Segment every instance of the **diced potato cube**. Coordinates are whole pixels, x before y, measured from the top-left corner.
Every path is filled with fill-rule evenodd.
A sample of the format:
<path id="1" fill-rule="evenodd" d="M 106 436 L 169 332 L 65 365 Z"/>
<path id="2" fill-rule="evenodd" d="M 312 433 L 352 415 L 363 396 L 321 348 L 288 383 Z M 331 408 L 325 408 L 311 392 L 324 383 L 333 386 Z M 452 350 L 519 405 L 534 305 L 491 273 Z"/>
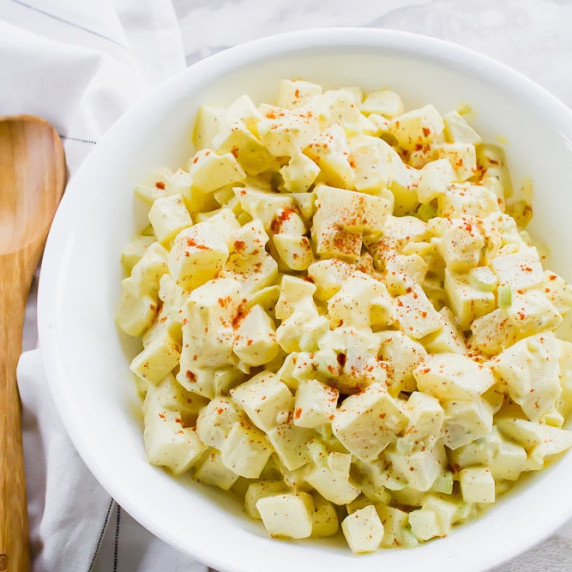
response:
<path id="1" fill-rule="evenodd" d="M 409 526 L 408 513 L 396 508 L 380 504 L 376 504 L 376 509 L 383 525 L 384 531 L 384 535 L 381 544 L 382 547 L 387 548 L 416 545 L 407 538 Z"/>
<path id="2" fill-rule="evenodd" d="M 198 438 L 194 428 L 183 427 L 179 412 L 165 410 L 167 411 L 148 411 L 145 417 L 144 442 L 148 461 L 155 465 L 167 467 L 175 474 L 183 473 L 194 465 L 206 449 L 205 445 Z"/>
<path id="3" fill-rule="evenodd" d="M 431 353 L 439 353 L 448 352 L 466 355 L 468 351 L 466 346 L 464 337 L 458 329 L 453 314 L 447 307 L 443 307 L 439 312 L 442 328 L 423 339 L 424 347 Z"/>
<path id="4" fill-rule="evenodd" d="M 315 188 L 317 211 L 314 217 L 314 228 L 318 236 L 322 226 L 328 227 L 334 224 L 339 228 L 358 233 L 365 231 L 376 232 L 383 231 L 386 219 L 390 213 L 390 203 L 386 198 L 324 185 L 319 185 Z"/>
<path id="5" fill-rule="evenodd" d="M 378 114 L 391 119 L 403 114 L 404 110 L 404 105 L 400 96 L 396 92 L 386 89 L 381 90 L 377 90 L 369 93 L 361 104 L 360 106 L 361 112 L 367 115 L 373 113 Z"/>
<path id="6" fill-rule="evenodd" d="M 153 341 L 138 354 L 132 361 L 130 367 L 131 371 L 140 377 L 152 383 L 156 384 L 163 380 L 179 363 L 179 352 L 180 350 L 168 334 Z"/>
<path id="7" fill-rule="evenodd" d="M 395 296 L 399 295 L 403 295 L 411 288 L 423 282 L 429 269 L 428 265 L 422 257 L 415 253 L 407 255 L 391 253 L 384 256 L 384 264 L 385 268 L 383 273 L 384 281 L 390 293 Z"/>
<path id="8" fill-rule="evenodd" d="M 384 528 L 375 508 L 372 504 L 365 507 L 354 512 L 346 517 L 341 524 L 342 530 L 350 548 L 355 553 L 363 553 L 375 551 L 379 546 L 383 537 Z"/>
<path id="9" fill-rule="evenodd" d="M 290 471 L 296 470 L 306 464 L 310 459 L 306 445 L 315 435 L 314 431 L 288 423 L 283 423 L 273 428 L 268 431 L 267 435 L 270 442 L 282 464 Z"/>
<path id="10" fill-rule="evenodd" d="M 244 414 L 239 411 L 230 398 L 222 396 L 210 400 L 207 405 L 203 407 L 198 416 L 196 423 L 197 433 L 202 442 L 209 446 L 213 447 L 220 450 L 234 423 L 244 419 Z"/>
<path id="11" fill-rule="evenodd" d="M 537 290 L 529 290 L 521 293 L 517 291 L 512 293 L 510 305 L 506 309 L 506 313 L 510 321 L 518 330 L 521 335 L 529 335 L 541 332 L 547 330 L 556 330 L 562 322 L 562 317 L 544 293 Z"/>
<path id="12" fill-rule="evenodd" d="M 324 368 L 317 367 L 322 374 L 329 378 L 328 383 L 338 389 L 341 393 L 352 394 L 360 391 L 375 382 L 385 382 L 386 374 L 384 367 L 379 361 L 377 357 L 380 345 L 378 337 L 372 332 L 364 328 L 356 328 L 349 326 L 340 326 L 322 335 L 318 341 L 319 348 L 324 351 L 332 350 L 338 354 L 336 358 L 337 364 L 333 364 L 327 358 L 325 365 L 330 372 L 329 377 Z"/>
<path id="13" fill-rule="evenodd" d="M 456 177 L 458 181 L 464 181 L 474 176 L 477 171 L 477 167 L 475 147 L 472 143 L 458 142 L 453 143 L 444 143 L 440 144 L 436 147 L 439 158 L 445 158 L 450 161 L 456 173 Z"/>
<path id="14" fill-rule="evenodd" d="M 210 399 L 214 398 L 217 392 L 215 381 L 216 372 L 212 368 L 198 367 L 194 365 L 180 370 L 176 377 L 178 383 L 188 391 L 204 397 Z M 182 356 L 185 356 L 184 350 Z"/>
<path id="15" fill-rule="evenodd" d="M 408 484 L 413 489 L 420 491 L 428 491 L 433 485 L 438 476 L 445 470 L 447 458 L 442 440 L 429 439 L 426 445 L 420 449 L 401 454 L 396 451 L 388 449 L 385 454 L 392 465 L 392 470 L 393 474 Z"/>
<path id="16" fill-rule="evenodd" d="M 423 290 L 419 285 L 411 287 L 410 293 L 401 295 L 396 298 L 395 315 L 402 331 L 414 339 L 420 339 L 441 328 L 441 321 L 439 315 Z"/>
<path id="17" fill-rule="evenodd" d="M 243 301 L 244 307 L 247 308 L 253 307 L 256 305 L 260 305 L 265 312 L 272 313 L 279 297 L 280 287 L 276 285 L 265 287 L 246 295 Z"/>
<path id="18" fill-rule="evenodd" d="M 272 448 L 265 435 L 258 429 L 249 425 L 245 422 L 237 421 L 232 426 L 221 447 L 221 460 L 224 465 L 238 475 L 247 478 L 258 478 L 269 458 L 272 452 Z"/>
<path id="19" fill-rule="evenodd" d="M 491 269 L 487 266 L 472 267 L 469 273 L 469 283 L 474 287 L 486 291 L 493 291 L 497 287 L 498 279 Z"/>
<path id="20" fill-rule="evenodd" d="M 301 236 L 306 233 L 306 228 L 302 219 L 293 207 L 287 207 L 285 208 L 279 208 L 270 224 L 270 230 L 273 235 L 282 234 L 287 234 L 295 236 Z"/>
<path id="21" fill-rule="evenodd" d="M 409 180 L 406 166 L 398 152 L 381 138 L 362 135 L 352 138 L 350 146 L 351 160 L 351 165 L 354 171 L 354 186 L 357 191 L 378 194 L 381 189 L 388 188 L 394 183 L 406 186 Z"/>
<path id="22" fill-rule="evenodd" d="M 256 127 L 261 118 L 261 114 L 259 110 L 252 100 L 247 94 L 243 94 L 231 103 L 227 108 L 225 113 L 224 122 L 226 125 L 223 125 L 220 130 L 223 131 L 227 125 L 234 125 L 237 122 L 244 122 L 248 129 L 254 133 L 256 133 Z"/>
<path id="23" fill-rule="evenodd" d="M 264 146 L 261 142 L 249 129 L 243 120 L 239 120 L 224 126 L 213 139 L 212 144 L 218 153 L 231 153 L 237 160 L 239 165 L 247 174 L 255 176 L 263 172 L 276 168 L 278 165 L 275 159 Z M 239 181 L 232 181 L 232 184 Z"/>
<path id="24" fill-rule="evenodd" d="M 212 141 L 214 137 L 218 132 L 225 116 L 225 107 L 218 105 L 202 105 L 198 112 L 193 135 L 193 143 L 198 150 L 212 147 Z"/>
<path id="25" fill-rule="evenodd" d="M 497 424 L 502 433 L 519 443 L 530 452 L 529 457 L 537 469 L 542 468 L 546 458 L 562 453 L 572 447 L 572 431 L 550 426 L 539 422 L 513 418 L 508 418 L 504 419 L 500 419 Z"/>
<path id="26" fill-rule="evenodd" d="M 365 118 L 360 112 L 358 107 L 362 98 L 361 89 L 357 88 L 344 88 L 326 91 L 322 96 L 317 98 L 312 101 L 309 107 L 311 112 L 319 118 L 322 128 L 326 128 L 333 125 L 342 126 L 342 125 L 350 131 L 359 130 L 361 124 L 365 122 Z"/>
<path id="27" fill-rule="evenodd" d="M 327 305 L 329 314 L 332 324 L 342 323 L 346 325 L 352 325 L 357 328 L 370 326 L 372 321 L 372 307 L 374 300 L 379 304 L 383 304 L 390 309 L 392 301 L 385 286 L 381 281 L 377 280 L 362 272 L 356 271 L 344 281 L 340 290 L 330 298 Z"/>
<path id="28" fill-rule="evenodd" d="M 192 225 L 191 217 L 180 195 L 172 195 L 170 196 L 158 199 L 153 204 L 148 215 L 156 236 L 159 241 L 164 244 L 168 243 L 171 239 L 183 229 Z"/>
<path id="29" fill-rule="evenodd" d="M 257 520 L 261 520 L 261 516 L 256 505 L 259 499 L 271 496 L 275 496 L 287 492 L 287 487 L 283 481 L 275 481 L 259 480 L 250 483 L 245 494 L 244 502 L 245 510 L 249 517 Z"/>
<path id="30" fill-rule="evenodd" d="M 457 520 L 460 510 L 460 502 L 439 495 L 429 494 L 424 499 L 422 505 L 422 509 L 429 509 L 434 511 L 437 517 L 437 521 L 441 529 L 440 535 L 443 536 L 449 532 L 453 523 Z"/>
<path id="31" fill-rule="evenodd" d="M 259 366 L 267 363 L 274 359 L 280 350 L 280 348 L 276 340 L 275 330 L 273 321 L 260 305 L 254 305 L 247 313 L 241 321 L 236 331 L 236 337 L 233 346 L 234 353 L 246 364 L 252 366 Z"/>
<path id="32" fill-rule="evenodd" d="M 498 180 L 507 198 L 511 197 L 513 193 L 512 183 L 504 149 L 498 145 L 482 142 L 475 145 L 477 153 L 477 161 L 480 168 L 484 170 L 485 174 L 485 178 L 494 178 Z"/>
<path id="33" fill-rule="evenodd" d="M 336 351 L 319 350 L 312 352 L 299 352 L 295 354 L 291 354 L 293 363 L 291 371 L 291 376 L 296 382 L 293 389 L 298 389 L 299 384 L 314 378 L 316 374 L 326 377 L 330 377 L 333 371 L 339 372 L 334 366 L 334 364 L 339 368 Z"/>
<path id="34" fill-rule="evenodd" d="M 385 224 L 384 233 L 382 237 L 382 244 L 397 251 L 403 251 L 404 254 L 410 254 L 405 250 L 408 246 L 410 247 L 426 239 L 428 231 L 428 224 L 417 218 L 412 216 L 397 216 L 389 215 L 386 220 Z"/>
<path id="35" fill-rule="evenodd" d="M 204 193 L 209 193 L 227 185 L 232 185 L 244 181 L 247 176 L 235 158 L 231 153 L 227 153 L 219 155 L 208 149 L 204 149 L 197 152 L 189 161 L 189 172 L 191 175 L 193 184 L 197 187 Z"/>
<path id="36" fill-rule="evenodd" d="M 278 278 L 278 266 L 275 260 L 270 254 L 264 252 L 259 255 L 244 258 L 234 254 L 230 256 L 225 266 L 224 275 L 233 277 L 240 282 L 240 289 L 243 296 L 247 299 L 256 292 L 274 284 Z"/>
<path id="37" fill-rule="evenodd" d="M 283 412 L 291 412 L 293 405 L 294 399 L 288 387 L 280 380 L 278 376 L 270 372 L 261 372 L 246 382 L 230 391 L 232 398 L 246 413 L 255 425 L 266 432 L 279 424 L 278 419 Z"/>
<path id="38" fill-rule="evenodd" d="M 204 220 L 205 225 L 210 226 L 211 231 L 222 239 L 230 250 L 233 248 L 235 236 L 241 229 L 241 225 L 238 221 L 234 212 L 229 208 L 224 207 L 219 209 L 210 211 L 208 214 L 208 219 Z"/>
<path id="39" fill-rule="evenodd" d="M 181 231 L 175 238 L 168 259 L 169 270 L 179 285 L 189 290 L 201 285 L 211 279 L 221 270 L 229 255 L 228 246 L 217 233 L 215 227 L 208 223 L 202 222 Z"/>
<path id="40" fill-rule="evenodd" d="M 141 199 L 146 204 L 151 205 L 156 199 L 173 194 L 181 193 L 181 186 L 172 184 L 172 179 L 174 174 L 170 169 L 162 167 L 151 171 L 135 188 L 135 195 Z M 188 192 L 191 180 L 186 172 L 186 187 L 183 192 Z"/>
<path id="41" fill-rule="evenodd" d="M 115 315 L 115 320 L 118 326 L 127 334 L 133 336 L 140 336 L 150 326 L 154 319 L 158 308 L 157 302 L 155 298 L 146 294 L 140 295 L 131 278 L 125 278 L 121 284 L 121 299 Z"/>
<path id="42" fill-rule="evenodd" d="M 459 474 L 461 491 L 464 501 L 468 503 L 491 503 L 495 502 L 495 482 L 490 470 L 488 467 L 469 467 L 461 470 Z"/>
<path id="43" fill-rule="evenodd" d="M 322 132 L 304 149 L 304 153 L 315 162 L 319 166 L 321 178 L 326 184 L 349 189 L 354 188 L 355 175 L 349 157 L 349 149 L 345 131 L 340 125 L 335 125 Z"/>
<path id="44" fill-rule="evenodd" d="M 280 81 L 279 85 L 278 102 L 278 106 L 289 109 L 303 107 L 316 98 L 322 95 L 322 88 L 320 85 L 306 81 L 285 79 Z"/>
<path id="45" fill-rule="evenodd" d="M 280 286 L 280 294 L 275 307 L 275 312 L 276 318 L 282 320 L 289 317 L 293 312 L 298 302 L 307 297 L 312 297 L 316 290 L 315 284 L 297 277 L 285 274 L 282 278 Z"/>
<path id="46" fill-rule="evenodd" d="M 407 419 L 396 402 L 381 383 L 373 383 L 359 394 L 347 397 L 335 414 L 332 424 L 332 428 L 335 435 L 342 444 L 359 459 L 366 461 L 374 460 L 379 454 L 395 437 L 406 425 Z"/>
<path id="47" fill-rule="evenodd" d="M 180 372 L 183 377 L 189 377 L 192 383 L 194 376 L 186 372 L 207 367 L 214 368 L 235 365 L 236 359 L 232 351 L 234 336 L 233 322 L 237 316 L 240 300 L 240 283 L 232 278 L 216 278 L 193 290 L 186 300 L 182 310 L 183 321 L 182 326 L 183 343 L 181 355 Z"/>
<path id="48" fill-rule="evenodd" d="M 507 440 L 503 440 L 497 445 L 495 454 L 489 466 L 494 479 L 499 480 L 510 480 L 515 481 L 525 469 L 527 461 L 527 455 L 524 448 Z"/>
<path id="49" fill-rule="evenodd" d="M 453 353 L 432 354 L 426 358 L 425 362 L 421 364 L 414 370 L 413 374 L 417 382 L 418 389 L 441 400 L 450 400 L 454 399 L 465 400 L 471 400 L 477 398 L 496 382 L 490 366 L 478 363 L 462 355 Z"/>
<path id="50" fill-rule="evenodd" d="M 145 415 L 149 411 L 167 410 L 179 412 L 185 426 L 194 426 L 197 420 L 198 414 L 207 405 L 208 401 L 202 397 L 187 391 L 178 383 L 173 375 L 169 374 L 166 378 L 156 385 L 151 383 L 147 384 L 147 390 L 142 408 Z"/>
<path id="51" fill-rule="evenodd" d="M 541 284 L 544 280 L 544 274 L 536 247 L 528 247 L 512 254 L 500 255 L 492 259 L 490 265 L 497 276 L 499 280 L 499 285 L 508 285 L 517 290 L 530 288 Z"/>
<path id="52" fill-rule="evenodd" d="M 419 145 L 425 145 L 429 143 L 443 132 L 444 124 L 442 117 L 433 105 L 429 104 L 421 108 L 409 111 L 394 118 L 391 124 L 391 132 L 395 137 L 399 145 L 405 149 L 414 149 Z"/>
<path id="53" fill-rule="evenodd" d="M 141 235 L 136 237 L 124 247 L 121 253 L 121 262 L 126 273 L 130 274 L 135 264 L 141 259 L 144 254 L 146 249 L 155 241 L 154 237 Z"/>
<path id="54" fill-rule="evenodd" d="M 288 110 L 277 107 L 261 106 L 261 110 L 263 117 L 258 123 L 257 128 L 262 142 L 272 155 L 279 157 L 288 156 L 292 157 L 298 153 L 310 143 L 319 133 L 319 120 L 314 114 L 305 110 Z"/>
<path id="55" fill-rule="evenodd" d="M 314 257 L 310 241 L 306 236 L 295 235 L 284 233 L 278 233 L 273 236 L 273 243 L 282 262 L 290 269 L 296 271 L 302 271 L 307 269 L 314 261 Z"/>
<path id="56" fill-rule="evenodd" d="M 339 527 L 338 517 L 334 505 L 330 502 L 317 494 L 313 495 L 314 510 L 312 517 L 312 532 L 311 536 L 314 538 L 322 538 L 332 536 L 338 531 Z"/>
<path id="57" fill-rule="evenodd" d="M 444 411 L 437 399 L 429 395 L 415 390 L 410 396 L 403 409 L 409 420 L 406 428 L 404 432 L 404 439 L 414 443 L 419 442 L 429 436 L 440 434 L 444 418 Z"/>
<path id="58" fill-rule="evenodd" d="M 506 310 L 499 308 L 473 321 L 471 325 L 472 336 L 470 343 L 485 355 L 493 355 L 497 354 L 507 347 L 513 344 L 518 338 L 518 330 L 509 319 Z"/>
<path id="59" fill-rule="evenodd" d="M 425 541 L 435 537 L 441 536 L 441 527 L 438 521 L 437 515 L 434 510 L 427 508 L 420 508 L 409 513 L 409 522 L 411 526 L 411 530 L 416 537 L 421 541 Z"/>
<path id="60" fill-rule="evenodd" d="M 341 505 L 347 504 L 351 502 L 360 495 L 360 490 L 349 481 L 349 473 L 351 461 L 351 455 L 337 452 L 329 452 L 324 460 L 321 452 L 314 468 L 305 475 L 304 479 L 309 484 L 323 497 L 334 504 Z"/>
<path id="61" fill-rule="evenodd" d="M 311 379 L 299 385 L 296 393 L 294 409 L 294 424 L 301 427 L 315 428 L 330 422 L 334 415 L 336 409 L 339 393 L 336 389 L 322 383 L 314 379 Z"/>
<path id="62" fill-rule="evenodd" d="M 354 262 L 360 257 L 362 246 L 362 236 L 347 230 L 337 228 L 333 225 L 321 225 L 319 235 L 315 229 L 315 224 L 312 233 L 312 239 L 316 253 L 322 257 L 334 257 Z"/>
<path id="63" fill-rule="evenodd" d="M 295 206 L 306 225 L 310 227 L 314 215 L 316 210 L 315 203 L 315 195 L 313 191 L 311 192 L 305 192 L 291 193 Z"/>
<path id="64" fill-rule="evenodd" d="M 449 160 L 447 159 L 440 159 L 430 162 L 423 166 L 420 172 L 417 194 L 419 201 L 423 204 L 428 204 L 433 200 L 444 195 L 452 182 L 456 180 L 457 176 Z"/>
<path id="65" fill-rule="evenodd" d="M 485 245 L 485 241 L 474 220 L 467 217 L 461 219 L 454 219 L 445 232 L 438 243 L 438 248 L 445 262 L 448 269 L 454 272 L 464 272 L 472 269 L 479 264 L 481 256 L 481 251 Z"/>
<path id="66" fill-rule="evenodd" d="M 465 143 L 474 145 L 480 142 L 481 138 L 478 134 L 469 124 L 463 116 L 456 111 L 450 111 L 443 116 L 445 127 L 444 132 L 448 141 L 452 143 Z"/>
<path id="67" fill-rule="evenodd" d="M 437 197 L 438 205 L 437 211 L 440 217 L 449 218 L 459 218 L 465 216 L 475 216 L 483 218 L 492 213 L 499 211 L 499 200 L 494 193 L 484 186 L 467 183 L 452 183 L 447 189 L 445 193 Z"/>
<path id="68" fill-rule="evenodd" d="M 489 434 L 450 453 L 450 461 L 463 468 L 479 465 L 488 466 L 494 479 L 499 480 L 516 480 L 524 469 L 527 462 L 527 453 L 523 447 L 504 438 L 495 425 Z M 501 429 L 508 420 L 500 418 L 497 423 Z"/>
<path id="69" fill-rule="evenodd" d="M 521 406 L 526 415 L 532 420 L 538 420 L 546 413 L 553 409 L 561 393 L 561 387 L 559 379 L 560 368 L 559 363 L 560 347 L 559 342 L 553 333 L 547 332 L 522 339 L 503 351 L 490 362 L 494 372 L 506 384 L 510 397 Z"/>
<path id="70" fill-rule="evenodd" d="M 310 370 L 312 366 L 312 362 L 309 358 L 309 353 L 303 352 L 294 352 L 287 354 L 281 366 L 276 373 L 279 378 L 292 390 L 296 390 L 299 384 L 299 378 L 306 379 L 306 373 L 311 376 Z M 302 355 L 303 357 L 303 367 L 300 368 L 299 360 Z M 294 376 L 294 372 L 296 372 L 296 377 Z"/>
<path id="71" fill-rule="evenodd" d="M 313 502 L 311 495 L 303 492 L 298 492 L 260 498 L 257 503 L 255 503 L 267 532 L 273 537 L 306 538 L 312 534 L 312 526 Z"/>
<path id="72" fill-rule="evenodd" d="M 460 328 L 464 331 L 468 330 L 473 320 L 485 315 L 494 310 L 496 306 L 496 300 L 493 292 L 488 292 L 472 287 L 464 275 L 456 274 L 447 270 L 445 272 L 445 289 L 452 309 L 457 319 Z"/>
<path id="73" fill-rule="evenodd" d="M 475 399 L 471 401 L 450 401 L 445 404 L 445 417 L 443 431 L 444 443 L 450 449 L 454 450 L 475 440 L 485 435 L 491 430 L 493 422 L 493 411 L 491 406 L 485 399 Z"/>
<path id="74" fill-rule="evenodd" d="M 271 226 L 276 216 L 281 210 L 290 213 L 295 213 L 293 196 L 286 194 L 280 194 L 256 188 L 253 186 L 248 185 L 245 187 L 236 187 L 235 192 L 240 201 L 242 209 L 252 216 L 253 219 L 261 221 L 266 232 L 271 232 Z"/>
<path id="75" fill-rule="evenodd" d="M 175 311 L 164 304 L 153 323 L 143 334 L 141 338 L 144 347 L 147 347 L 149 344 L 158 339 L 165 339 L 167 336 L 172 339 L 175 344 L 180 347 L 182 338 L 181 331 L 181 323 L 178 317 L 173 317 Z"/>
<path id="76" fill-rule="evenodd" d="M 256 219 L 239 228 L 234 234 L 232 238 L 232 246 L 237 254 L 242 257 L 258 256 L 263 252 L 269 239 L 268 235 L 265 230 L 261 221 Z"/>
<path id="77" fill-rule="evenodd" d="M 312 351 L 317 349 L 317 342 L 325 333 L 329 331 L 329 322 L 327 318 L 319 314 L 316 306 L 312 299 L 308 298 L 304 298 L 297 305 L 295 310 L 288 318 L 284 319 L 276 331 L 277 341 L 285 352 L 306 351 Z"/>
<path id="78" fill-rule="evenodd" d="M 320 172 L 320 167 L 309 157 L 300 152 L 292 157 L 286 165 L 279 170 L 283 178 L 285 190 L 296 193 L 306 192 L 314 182 Z"/>
<path id="79" fill-rule="evenodd" d="M 145 251 L 142 257 L 134 266 L 131 273 L 132 287 L 141 294 L 148 294 L 154 297 L 158 295 L 160 279 L 164 274 L 168 272 L 167 260 L 168 252 L 162 245 L 157 242 L 153 242 Z"/>
<path id="80" fill-rule="evenodd" d="M 212 449 L 199 464 L 195 473 L 195 479 L 200 483 L 217 486 L 223 490 L 229 490 L 238 479 L 239 475 L 235 473 L 224 465 L 221 458 L 221 454 L 219 451 Z"/>
<path id="81" fill-rule="evenodd" d="M 353 272 L 353 268 L 350 264 L 335 258 L 334 259 L 320 260 L 313 263 L 308 270 L 308 276 L 316 286 L 316 296 L 320 301 L 325 301 L 335 294 L 341 287 L 344 279 Z"/>
<path id="82" fill-rule="evenodd" d="M 504 256 L 508 254 L 513 254 L 523 249 L 528 249 L 528 244 L 523 239 L 514 219 L 505 213 L 499 212 L 488 214 L 482 221 L 482 231 L 487 240 L 487 247 L 485 251 L 485 261 L 490 267 L 493 259 L 500 256 L 502 262 Z"/>
<path id="83" fill-rule="evenodd" d="M 572 309 L 572 285 L 568 283 L 562 278 L 553 272 L 549 271 L 544 271 L 545 279 L 542 285 L 541 289 L 560 314 L 564 316 Z"/>

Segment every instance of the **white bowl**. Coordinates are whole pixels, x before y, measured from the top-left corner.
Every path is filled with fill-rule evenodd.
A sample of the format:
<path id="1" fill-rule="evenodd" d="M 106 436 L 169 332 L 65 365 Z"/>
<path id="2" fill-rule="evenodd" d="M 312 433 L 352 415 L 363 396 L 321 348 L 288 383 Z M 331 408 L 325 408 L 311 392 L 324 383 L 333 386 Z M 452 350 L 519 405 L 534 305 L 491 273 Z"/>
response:
<path id="1" fill-rule="evenodd" d="M 224 494 L 184 479 L 175 479 L 145 461 L 137 399 L 127 366 L 137 347 L 119 335 L 113 321 L 121 281 L 120 249 L 135 233 L 133 187 L 152 166 L 178 166 L 190 153 L 190 128 L 199 105 L 206 103 L 228 103 L 245 91 L 258 101 L 274 97 L 279 79 L 288 77 L 307 78 L 330 88 L 357 84 L 367 90 L 387 85 L 403 95 L 408 107 L 432 102 L 443 112 L 467 102 L 474 111 L 474 125 L 487 141 L 504 140 L 516 186 L 530 175 L 536 189 L 534 229 L 552 247 L 551 267 L 571 281 L 572 271 L 570 214 L 572 210 L 572 114 L 563 104 L 529 80 L 502 65 L 459 46 L 411 34 L 369 29 L 322 29 L 282 35 L 240 46 L 203 60 L 159 87 L 121 118 L 72 179 L 56 217 L 45 252 L 40 289 L 40 339 L 51 389 L 67 431 L 90 470 L 120 505 L 156 535 L 219 570 L 238 572 L 343 571 L 470 571 L 485 570 L 531 547 L 572 516 L 572 455 L 568 455 L 497 503 L 486 515 L 453 531 L 449 536 L 410 550 L 382 550 L 370 555 L 354 556 L 340 543 L 329 541 L 286 542 L 269 539 L 261 525 L 243 516 L 240 506 Z"/>

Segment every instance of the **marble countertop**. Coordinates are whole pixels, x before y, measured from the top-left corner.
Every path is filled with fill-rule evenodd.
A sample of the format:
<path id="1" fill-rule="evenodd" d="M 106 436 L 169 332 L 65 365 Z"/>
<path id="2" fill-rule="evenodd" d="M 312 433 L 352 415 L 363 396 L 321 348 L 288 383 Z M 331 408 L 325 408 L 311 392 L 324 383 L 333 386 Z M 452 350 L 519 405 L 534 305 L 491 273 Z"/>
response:
<path id="1" fill-rule="evenodd" d="M 566 103 L 572 106 L 572 66 L 570 62 L 572 51 L 572 2 L 567 0 L 425 0 L 331 0 L 324 2 L 300 0 L 173 0 L 180 23 L 187 63 L 190 64 L 206 56 L 239 43 L 272 34 L 314 27 L 361 26 L 409 31 L 456 42 L 497 59 L 520 71 L 546 88 Z"/>

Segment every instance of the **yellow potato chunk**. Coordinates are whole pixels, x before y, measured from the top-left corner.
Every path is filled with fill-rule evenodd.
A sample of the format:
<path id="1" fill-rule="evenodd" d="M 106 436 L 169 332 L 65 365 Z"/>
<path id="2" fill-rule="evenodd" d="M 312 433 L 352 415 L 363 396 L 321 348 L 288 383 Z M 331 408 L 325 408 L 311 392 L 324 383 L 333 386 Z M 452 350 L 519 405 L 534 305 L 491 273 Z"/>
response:
<path id="1" fill-rule="evenodd" d="M 341 407 L 337 410 L 332 423 L 333 432 L 341 443 L 358 458 L 367 461 L 375 459 L 379 454 L 395 437 L 404 427 L 406 423 L 406 418 L 398 405 L 385 389 L 381 383 L 374 383 L 360 393 L 346 398 Z"/>
<path id="2" fill-rule="evenodd" d="M 273 537 L 306 538 L 310 536 L 312 532 L 312 523 L 313 503 L 312 498 L 309 494 L 302 492 L 298 492 L 260 498 L 257 502 L 256 505 L 265 527 L 269 534 Z"/>
<path id="3" fill-rule="evenodd" d="M 346 517 L 342 522 L 342 530 L 350 548 L 355 553 L 363 553 L 375 551 L 379 546 L 383 537 L 383 525 L 373 505 L 369 505 L 354 512 Z"/>

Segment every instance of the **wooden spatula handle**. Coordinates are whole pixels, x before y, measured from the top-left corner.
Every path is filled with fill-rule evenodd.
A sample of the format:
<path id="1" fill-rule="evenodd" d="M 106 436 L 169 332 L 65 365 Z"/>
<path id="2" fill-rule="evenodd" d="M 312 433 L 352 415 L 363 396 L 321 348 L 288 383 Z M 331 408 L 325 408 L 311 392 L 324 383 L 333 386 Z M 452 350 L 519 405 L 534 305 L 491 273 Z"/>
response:
<path id="1" fill-rule="evenodd" d="M 16 379 L 16 368 L 21 351 L 22 332 L 25 306 L 23 290 L 19 285 L 24 281 L 29 281 L 28 277 L 22 275 L 22 270 L 18 254 L 0 255 L 0 572 L 27 572 L 30 567 L 28 522 L 25 477 L 21 427 L 21 409 Z"/>

